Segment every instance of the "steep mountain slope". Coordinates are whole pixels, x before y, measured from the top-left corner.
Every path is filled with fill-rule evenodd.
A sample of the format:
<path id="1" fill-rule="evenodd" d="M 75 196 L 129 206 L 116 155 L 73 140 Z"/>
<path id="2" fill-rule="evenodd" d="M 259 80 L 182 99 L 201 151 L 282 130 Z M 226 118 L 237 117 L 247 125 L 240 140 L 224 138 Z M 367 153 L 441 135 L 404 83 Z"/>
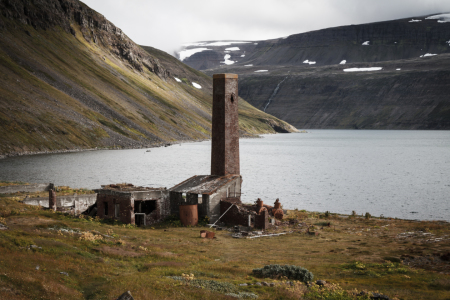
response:
<path id="1" fill-rule="evenodd" d="M 240 75 L 240 95 L 256 107 L 288 122 L 298 128 L 350 128 L 373 129 L 450 129 L 450 25 L 450 13 L 440 15 L 326 29 L 268 41 L 234 43 L 226 45 L 222 42 L 206 42 L 195 47 L 214 48 L 196 53 L 186 58 L 184 62 L 194 65 L 216 65 L 211 69 L 203 70 L 207 75 L 216 72 L 232 72 Z M 212 53 L 227 55 L 227 64 L 208 61 Z M 367 71 L 347 72 L 353 68 L 378 68 Z"/>
<path id="2" fill-rule="evenodd" d="M 68 149 L 102 147 L 142 147 L 174 141 L 210 138 L 211 117 L 212 79 L 178 62 L 174 64 L 168 55 L 156 54 L 157 50 L 146 51 L 132 41 L 120 30 L 102 16 L 81 2 L 74 0 L 0 0 L 0 134 L 2 141 L 0 145 L 0 154 L 7 154 L 63 150 Z M 242 134 L 275 132 L 275 128 L 293 129 L 290 125 L 260 111 L 242 100 L 241 117 Z M 182 81 L 178 82 L 173 76 L 179 76 Z M 193 83 L 202 87 L 197 89 Z"/>
<path id="3" fill-rule="evenodd" d="M 358 25 L 344 26 L 291 35 L 287 37 L 263 41 L 213 41 L 191 44 L 182 48 L 178 53 L 183 62 L 199 70 L 211 69 L 233 63 L 239 65 L 291 65 L 303 65 L 305 61 L 314 62 L 317 66 L 338 64 L 345 59 L 347 63 L 366 62 L 376 62 L 403 59 L 416 58 L 427 53 L 450 53 L 450 21 L 450 14 L 433 15 Z"/>

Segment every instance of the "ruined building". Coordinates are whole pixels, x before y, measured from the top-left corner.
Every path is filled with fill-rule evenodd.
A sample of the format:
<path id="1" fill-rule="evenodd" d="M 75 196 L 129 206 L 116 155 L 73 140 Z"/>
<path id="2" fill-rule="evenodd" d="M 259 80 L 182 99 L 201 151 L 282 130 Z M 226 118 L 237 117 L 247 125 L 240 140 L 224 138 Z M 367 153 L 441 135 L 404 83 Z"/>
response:
<path id="1" fill-rule="evenodd" d="M 206 175 L 194 176 L 175 186 L 170 189 L 170 203 L 172 213 L 179 214 L 180 206 L 187 205 L 197 205 L 198 218 L 208 217 L 212 223 L 220 217 L 220 200 L 233 199 L 240 202 L 242 177 L 240 175 L 239 152 L 239 131 L 238 108 L 238 76 L 235 74 L 215 74 L 213 77 L 213 96 L 212 129 L 211 170 L 211 175 Z"/>
<path id="2" fill-rule="evenodd" d="M 102 189 L 95 190 L 97 194 L 97 215 L 101 218 L 107 218 L 114 219 L 126 224 L 135 224 L 139 226 L 147 226 L 161 221 L 170 215 L 170 205 L 168 199 L 168 190 L 164 188 L 137 187 L 131 184 L 112 184 L 110 185 L 102 186 Z"/>
<path id="3" fill-rule="evenodd" d="M 269 226 L 269 216 L 272 211 L 271 207 L 263 206 L 262 201 L 256 205 L 242 205 L 241 200 L 241 193 L 242 177 L 240 173 L 239 146 L 238 93 L 238 76 L 234 74 L 214 74 L 213 79 L 213 103 L 212 120 L 211 175 L 196 175 L 176 185 L 168 190 L 164 188 L 155 189 L 151 188 L 137 187 L 130 185 L 109 185 L 97 190 L 97 215 L 102 218 L 112 218 L 122 222 L 145 226 L 161 221 L 169 215 L 179 215 L 183 225 L 196 225 L 198 220 L 208 216 L 211 224 L 219 219 L 229 225 L 237 225 L 252 226 L 256 228 L 265 229 Z"/>

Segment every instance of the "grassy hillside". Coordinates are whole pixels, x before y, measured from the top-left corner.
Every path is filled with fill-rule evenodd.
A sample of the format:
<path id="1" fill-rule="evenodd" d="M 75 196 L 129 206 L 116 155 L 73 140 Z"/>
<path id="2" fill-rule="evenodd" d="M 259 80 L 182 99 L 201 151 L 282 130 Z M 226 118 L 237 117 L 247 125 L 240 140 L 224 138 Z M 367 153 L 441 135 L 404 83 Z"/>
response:
<path id="1" fill-rule="evenodd" d="M 210 137 L 211 117 L 211 99 L 212 79 L 181 64 L 177 65 L 177 74 L 184 81 L 179 84 L 163 65 L 170 65 L 172 58 L 164 53 L 159 55 L 160 61 L 129 40 L 120 30 L 97 13 L 78 1 L 67 0 L 56 3 L 48 0 L 38 4 L 19 0 L 0 3 L 2 10 L 0 17 L 0 135 L 2 139 L 0 154 L 54 151 L 101 147 L 145 147 L 175 141 L 204 139 Z M 275 132 L 271 123 L 287 124 L 257 110 L 243 101 L 241 108 L 241 126 L 244 133 L 264 133 Z M 192 81 L 200 84 L 202 89 L 193 88 Z"/>

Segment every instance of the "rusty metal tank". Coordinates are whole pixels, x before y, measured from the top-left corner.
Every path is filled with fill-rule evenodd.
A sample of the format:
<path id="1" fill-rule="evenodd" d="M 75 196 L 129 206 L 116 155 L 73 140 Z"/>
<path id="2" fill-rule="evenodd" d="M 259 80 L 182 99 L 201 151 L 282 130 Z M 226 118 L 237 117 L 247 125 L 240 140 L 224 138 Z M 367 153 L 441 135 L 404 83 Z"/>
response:
<path id="1" fill-rule="evenodd" d="M 197 204 L 193 205 L 181 205 L 179 206 L 180 216 L 180 220 L 183 226 L 194 226 L 198 224 L 198 211 Z"/>

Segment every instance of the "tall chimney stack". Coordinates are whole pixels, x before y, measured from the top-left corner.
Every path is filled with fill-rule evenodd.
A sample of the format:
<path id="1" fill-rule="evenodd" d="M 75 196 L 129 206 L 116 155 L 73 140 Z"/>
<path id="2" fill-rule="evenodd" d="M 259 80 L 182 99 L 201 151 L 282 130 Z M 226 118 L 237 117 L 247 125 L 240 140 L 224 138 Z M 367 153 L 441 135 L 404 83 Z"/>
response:
<path id="1" fill-rule="evenodd" d="M 211 175 L 215 175 L 222 176 L 230 174 L 240 174 L 239 147 L 239 131 L 238 108 L 238 75 L 234 74 L 213 74 L 213 99 L 212 122 L 212 141 L 211 164 Z"/>

